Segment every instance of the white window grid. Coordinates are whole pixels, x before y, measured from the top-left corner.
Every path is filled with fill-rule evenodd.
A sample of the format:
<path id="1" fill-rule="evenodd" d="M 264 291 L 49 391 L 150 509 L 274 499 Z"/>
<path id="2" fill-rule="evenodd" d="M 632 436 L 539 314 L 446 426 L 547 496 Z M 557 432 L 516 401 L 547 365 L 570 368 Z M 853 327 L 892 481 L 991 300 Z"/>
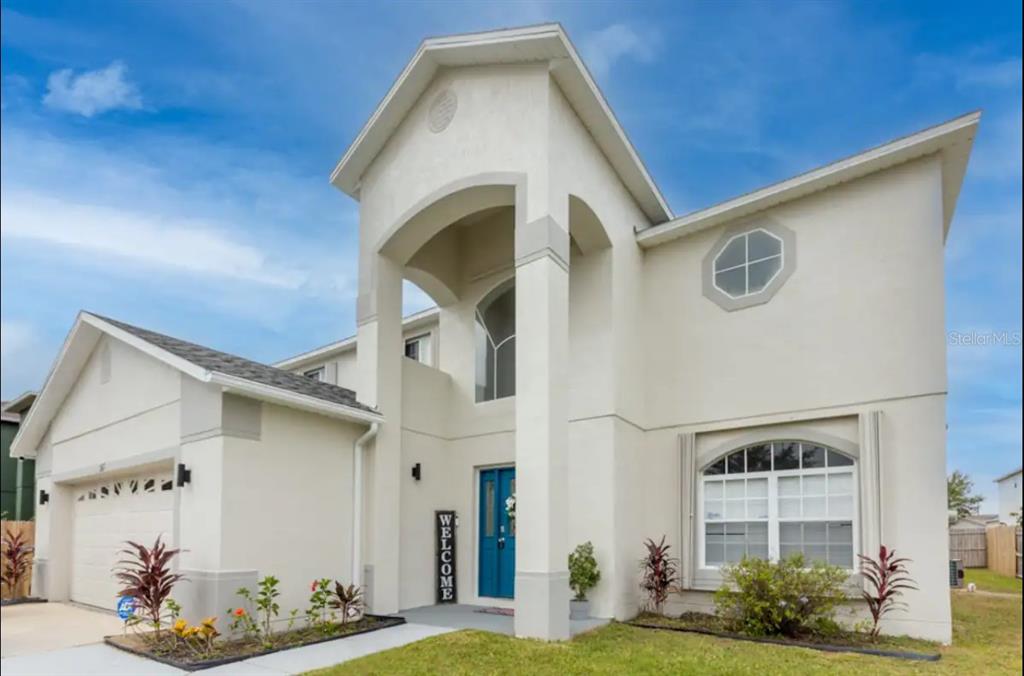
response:
<path id="1" fill-rule="evenodd" d="M 847 570 L 854 571 L 856 567 L 856 556 L 859 551 L 859 481 L 857 464 L 855 460 L 852 465 L 807 469 L 776 470 L 730 474 L 704 475 L 702 470 L 697 489 L 698 528 L 696 528 L 698 563 L 699 568 L 718 570 L 721 566 L 706 564 L 706 524 L 725 524 L 768 523 L 768 560 L 777 561 L 781 558 L 781 523 L 851 523 L 853 560 Z M 779 515 L 779 479 L 790 477 L 799 477 L 802 485 L 804 477 L 825 477 L 826 491 L 822 494 L 800 495 L 801 514 L 783 517 Z M 707 485 L 721 482 L 723 489 L 723 505 L 727 505 L 721 518 L 706 518 L 706 507 Z M 762 497 L 749 495 L 749 482 L 767 479 L 767 518 L 759 517 Z M 825 500 L 825 516 L 803 516 L 803 502 L 805 498 Z M 851 492 L 830 496 L 827 492 L 827 483 L 840 475 L 847 477 Z M 831 514 L 830 498 L 850 498 L 851 510 L 842 516 Z M 726 481 L 744 481 L 744 496 L 725 497 Z M 728 501 L 743 502 L 744 510 L 742 515 L 734 510 L 729 517 Z M 752 499 L 755 503 L 753 515 L 750 510 Z M 742 449 L 737 449 L 722 456 L 726 458 L 732 453 Z M 825 446 L 826 451 L 839 452 Z M 710 465 L 722 458 L 716 458 Z"/>
<path id="2" fill-rule="evenodd" d="M 738 299 L 747 297 L 760 293 L 770 285 L 785 267 L 785 246 L 783 240 L 776 235 L 762 228 L 756 228 L 749 231 L 737 234 L 728 240 L 715 257 L 712 273 L 712 282 L 715 288 L 731 298 Z M 780 253 L 751 260 L 749 258 L 749 235 L 757 232 L 761 232 L 779 242 Z M 758 262 L 779 259 L 779 266 L 770 278 L 759 289 L 750 290 L 750 267 Z M 718 283 L 718 277 L 720 273 L 740 269 L 744 268 L 744 293 L 737 295 L 723 289 Z M 744 238 L 744 262 L 724 268 L 718 268 L 718 260 L 730 245 L 738 238 Z"/>

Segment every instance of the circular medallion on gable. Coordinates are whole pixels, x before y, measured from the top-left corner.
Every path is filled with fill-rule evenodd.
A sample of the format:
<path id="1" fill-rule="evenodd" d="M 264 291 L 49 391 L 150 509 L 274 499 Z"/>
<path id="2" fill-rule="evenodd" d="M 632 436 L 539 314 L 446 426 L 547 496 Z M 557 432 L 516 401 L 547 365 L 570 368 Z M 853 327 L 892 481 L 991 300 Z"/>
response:
<path id="1" fill-rule="evenodd" d="M 428 113 L 428 126 L 431 132 L 435 133 L 439 133 L 443 131 L 448 127 L 456 112 L 458 104 L 457 98 L 454 92 L 450 89 L 446 88 L 437 94 L 431 104 Z"/>

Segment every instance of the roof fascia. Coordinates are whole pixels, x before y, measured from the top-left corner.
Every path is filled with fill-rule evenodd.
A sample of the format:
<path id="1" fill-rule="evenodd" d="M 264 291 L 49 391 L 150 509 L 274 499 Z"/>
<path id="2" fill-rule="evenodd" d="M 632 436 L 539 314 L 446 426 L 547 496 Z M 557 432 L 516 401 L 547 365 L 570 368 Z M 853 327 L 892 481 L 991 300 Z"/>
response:
<path id="1" fill-rule="evenodd" d="M 272 403 L 315 413 L 352 422 L 367 424 L 383 422 L 383 417 L 378 413 L 363 410 L 266 385 L 245 379 L 213 371 L 210 378 L 211 383 L 221 386 L 225 392 L 234 393 Z"/>
<path id="2" fill-rule="evenodd" d="M 980 112 L 975 111 L 947 122 L 823 166 L 710 207 L 685 215 L 663 224 L 639 231 L 635 238 L 642 248 L 649 248 L 801 198 L 841 183 L 859 178 L 924 156 L 938 153 L 942 155 L 943 183 L 944 231 L 948 232 L 973 141 L 980 119 Z"/>

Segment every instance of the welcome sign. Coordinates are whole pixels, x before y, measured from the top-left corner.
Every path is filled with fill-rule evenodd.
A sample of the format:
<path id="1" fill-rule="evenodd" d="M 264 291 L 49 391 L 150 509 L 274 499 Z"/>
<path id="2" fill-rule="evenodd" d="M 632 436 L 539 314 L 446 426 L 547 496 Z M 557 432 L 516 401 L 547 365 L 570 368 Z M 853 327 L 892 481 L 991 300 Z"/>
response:
<path id="1" fill-rule="evenodd" d="M 455 523 L 456 517 L 454 511 L 435 511 L 436 548 L 437 554 L 437 603 L 456 603 L 457 599 L 456 585 L 455 534 Z"/>

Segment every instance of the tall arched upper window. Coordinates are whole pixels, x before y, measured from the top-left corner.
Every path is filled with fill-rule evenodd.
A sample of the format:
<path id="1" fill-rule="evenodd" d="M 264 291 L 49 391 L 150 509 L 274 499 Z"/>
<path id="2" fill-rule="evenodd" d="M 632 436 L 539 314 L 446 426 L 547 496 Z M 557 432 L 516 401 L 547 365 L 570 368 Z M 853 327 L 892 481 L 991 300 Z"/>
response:
<path id="1" fill-rule="evenodd" d="M 476 311 L 476 402 L 482 402 L 515 395 L 515 284 L 513 278 L 493 289 L 478 305 Z"/>
<path id="2" fill-rule="evenodd" d="M 700 483 L 700 514 L 703 522 L 699 534 L 702 566 L 710 568 L 736 563 L 746 556 L 776 560 L 800 552 L 808 562 L 822 561 L 849 569 L 854 569 L 856 510 L 856 467 L 853 459 L 833 449 L 807 442 L 795 441 L 774 441 L 753 445 L 730 452 L 705 468 Z"/>

